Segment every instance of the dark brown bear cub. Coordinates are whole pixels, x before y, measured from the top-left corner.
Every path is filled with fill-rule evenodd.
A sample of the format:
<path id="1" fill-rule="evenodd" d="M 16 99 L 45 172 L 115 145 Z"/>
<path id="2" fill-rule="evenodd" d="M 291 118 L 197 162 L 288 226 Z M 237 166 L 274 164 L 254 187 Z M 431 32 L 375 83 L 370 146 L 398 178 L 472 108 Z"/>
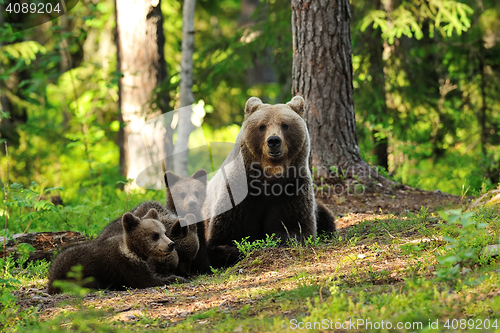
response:
<path id="1" fill-rule="evenodd" d="M 207 173 L 203 168 L 194 173 L 191 177 L 183 178 L 169 171 L 165 172 L 165 181 L 168 191 L 166 201 L 167 208 L 179 216 L 182 217 L 190 213 L 195 215 L 198 221 L 203 221 L 201 210 L 206 198 Z"/>
<path id="2" fill-rule="evenodd" d="M 125 213 L 122 218 L 123 233 L 101 240 L 96 240 L 69 248 L 58 255 L 52 264 L 49 273 L 48 293 L 52 294 L 62 292 L 59 288 L 53 286 L 53 282 L 57 280 L 68 280 L 67 275 L 71 268 L 79 264 L 83 266 L 83 278 L 92 277 L 93 281 L 86 284 L 85 287 L 95 289 L 101 289 L 122 290 L 127 287 L 134 288 L 143 288 L 166 285 L 176 280 L 183 282 L 183 278 L 174 276 L 162 277 L 155 275 L 146 262 L 151 256 L 169 256 L 174 249 L 174 243 L 167 237 L 164 225 L 157 220 L 158 214 L 156 210 L 152 209 L 141 219 L 130 213 Z"/>
<path id="3" fill-rule="evenodd" d="M 180 252 L 190 253 L 187 249 L 183 251 L 180 246 L 184 244 L 177 247 L 180 257 L 177 274 L 183 275 L 182 272 L 190 272 L 192 268 L 193 273 L 205 273 L 210 271 L 210 264 L 206 247 L 204 218 L 201 211 L 206 198 L 207 174 L 206 170 L 200 169 L 194 173 L 191 177 L 183 178 L 169 171 L 165 172 L 165 182 L 168 191 L 166 201 L 166 207 L 179 217 L 183 217 L 190 213 L 196 215 L 196 226 L 190 226 L 190 228 L 196 228 L 199 242 L 199 248 L 194 259 L 188 260 L 182 260 Z"/>
<path id="4" fill-rule="evenodd" d="M 158 219 L 165 227 L 167 231 L 167 236 L 176 243 L 175 256 L 161 257 L 151 257 L 147 262 L 156 273 L 166 276 L 174 273 L 183 276 L 189 276 L 191 263 L 197 254 L 199 249 L 199 243 L 197 231 L 196 217 L 192 214 L 188 214 L 182 218 L 179 217 L 160 203 L 155 201 L 147 201 L 134 208 L 131 213 L 140 218 L 146 215 L 150 209 L 155 209 L 158 213 Z M 103 230 L 97 239 L 104 239 L 124 233 L 119 219 L 112 222 Z"/>

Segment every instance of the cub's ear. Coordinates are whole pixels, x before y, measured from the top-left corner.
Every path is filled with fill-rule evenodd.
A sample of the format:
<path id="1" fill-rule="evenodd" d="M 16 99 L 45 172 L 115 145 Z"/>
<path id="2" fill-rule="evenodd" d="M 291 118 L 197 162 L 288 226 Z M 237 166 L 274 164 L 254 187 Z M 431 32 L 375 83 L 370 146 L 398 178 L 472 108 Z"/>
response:
<path id="1" fill-rule="evenodd" d="M 177 220 L 172 226 L 170 230 L 170 233 L 169 238 L 182 238 L 186 236 L 187 236 L 188 229 L 187 225 L 182 225 L 184 224 L 180 221 L 185 222 L 181 219 L 179 220 Z"/>
<path id="2" fill-rule="evenodd" d="M 122 223 L 123 227 L 126 232 L 131 232 L 138 227 L 141 221 L 140 219 L 135 216 L 131 213 L 127 212 L 129 213 L 125 213 L 122 217 Z"/>
<path id="3" fill-rule="evenodd" d="M 248 116 L 249 116 L 258 109 L 258 107 L 262 105 L 263 103 L 259 98 L 255 97 L 252 97 L 248 99 L 245 106 L 245 115 Z"/>
<path id="4" fill-rule="evenodd" d="M 155 208 L 153 208 L 148 211 L 148 213 L 142 218 L 145 219 L 153 219 L 158 220 L 159 215 Z"/>
<path id="5" fill-rule="evenodd" d="M 285 104 L 287 105 L 293 110 L 301 117 L 303 118 L 305 110 L 304 107 L 304 103 L 305 103 L 304 99 L 300 96 L 294 96 L 291 101 Z"/>
<path id="6" fill-rule="evenodd" d="M 181 179 L 181 177 L 170 171 L 168 171 L 164 174 L 164 178 L 166 186 L 167 189 L 171 187 Z"/>
<path id="7" fill-rule="evenodd" d="M 197 171 L 191 176 L 191 178 L 196 179 L 200 181 L 206 186 L 207 182 L 207 174 L 206 170 L 202 169 L 201 169 Z"/>

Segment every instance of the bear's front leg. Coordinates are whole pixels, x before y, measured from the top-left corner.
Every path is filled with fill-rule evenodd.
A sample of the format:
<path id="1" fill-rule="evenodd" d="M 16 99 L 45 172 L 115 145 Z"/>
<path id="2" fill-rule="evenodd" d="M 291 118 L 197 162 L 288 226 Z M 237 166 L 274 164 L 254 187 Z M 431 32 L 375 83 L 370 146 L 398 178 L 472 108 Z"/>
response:
<path id="1" fill-rule="evenodd" d="M 311 196 L 293 196 L 276 198 L 269 207 L 263 224 L 264 228 L 264 234 L 270 235 L 274 233 L 284 243 L 289 239 L 294 239 L 300 242 L 303 242 L 312 236 L 315 238 L 317 233 L 313 201 L 315 199 Z"/>

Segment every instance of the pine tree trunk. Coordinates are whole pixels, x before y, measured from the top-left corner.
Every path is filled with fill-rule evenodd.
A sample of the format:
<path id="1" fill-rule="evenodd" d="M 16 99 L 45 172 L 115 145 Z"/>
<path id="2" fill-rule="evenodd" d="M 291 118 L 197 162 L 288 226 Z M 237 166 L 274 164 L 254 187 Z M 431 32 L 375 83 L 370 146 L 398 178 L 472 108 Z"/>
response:
<path id="1" fill-rule="evenodd" d="M 175 158 L 173 162 L 174 164 L 174 170 L 180 177 L 187 177 L 188 153 L 188 145 L 189 137 L 193 127 L 191 120 L 191 106 L 194 102 L 194 98 L 192 92 L 193 59 L 194 47 L 194 16 L 196 0 L 185 0 L 183 6 L 183 31 L 182 48 L 181 71 L 179 94 L 180 94 L 180 107 L 185 107 L 179 114 L 179 122 L 177 128 L 177 140 L 174 149 Z"/>
<path id="2" fill-rule="evenodd" d="M 152 91 L 167 77 L 164 55 L 164 47 L 163 22 L 161 10 L 161 0 L 156 1 L 144 0 L 115 0 L 116 29 L 117 57 L 117 66 L 123 75 L 119 82 L 119 120 L 122 125 L 118 134 L 118 143 L 120 150 L 120 165 L 121 173 L 129 178 L 137 175 L 141 170 L 134 170 L 129 158 L 129 151 L 135 148 L 133 141 L 129 147 L 128 136 L 134 130 L 138 130 L 142 127 L 148 116 L 160 113 L 155 108 L 161 109 L 168 107 L 168 101 L 155 99 Z M 157 104 L 154 109 L 151 104 Z M 156 103 L 151 103 L 154 99 Z"/>
<path id="3" fill-rule="evenodd" d="M 305 99 L 306 119 L 311 139 L 311 166 L 316 168 L 318 176 L 328 177 L 332 166 L 353 173 L 368 172 L 369 166 L 360 156 L 360 152 L 357 140 L 353 97 L 350 25 L 350 9 L 348 0 L 324 1 L 298 0 L 292 0 L 293 55 L 292 88 L 292 95 L 302 95 Z"/>

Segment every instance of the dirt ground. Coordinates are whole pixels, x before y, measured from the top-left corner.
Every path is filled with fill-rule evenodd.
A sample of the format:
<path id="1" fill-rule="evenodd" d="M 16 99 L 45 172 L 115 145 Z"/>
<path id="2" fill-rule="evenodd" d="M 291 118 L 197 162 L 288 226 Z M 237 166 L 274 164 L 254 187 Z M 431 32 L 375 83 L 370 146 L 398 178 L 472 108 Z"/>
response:
<path id="1" fill-rule="evenodd" d="M 357 189 L 353 186 L 348 187 L 343 185 L 342 188 L 351 188 L 352 194 L 345 190 L 339 190 L 341 187 L 333 187 L 325 188 L 317 191 L 317 199 L 325 204 L 339 217 L 345 216 L 350 213 L 362 213 L 371 214 L 375 213 L 401 215 L 407 214 L 409 212 L 416 212 L 420 211 L 422 207 L 428 208 L 429 212 L 454 206 L 468 204 L 474 197 L 469 197 L 462 199 L 461 197 L 445 193 L 438 190 L 434 191 L 426 191 L 419 189 L 415 189 L 404 185 L 386 186 L 377 183 L 377 185 L 370 187 L 361 187 Z M 336 195 L 336 193 L 342 193 L 342 195 Z"/>
<path id="2" fill-rule="evenodd" d="M 353 247 L 343 248 L 333 244 L 316 249 L 312 247 L 296 248 L 276 248 L 261 250 L 253 254 L 221 276 L 215 275 L 198 277 L 189 283 L 142 290 L 131 290 L 123 292 L 109 292 L 103 291 L 85 296 L 83 304 L 111 311 L 113 319 L 125 322 L 137 321 L 147 313 L 147 317 L 160 319 L 166 326 L 173 325 L 191 315 L 213 309 L 229 313 L 241 308 L 247 304 L 252 305 L 249 315 L 253 311 L 260 312 L 263 307 L 272 312 L 273 307 L 279 308 L 278 304 L 271 302 L 261 303 L 262 295 L 270 291 L 291 290 L 296 288 L 302 276 L 306 280 L 324 281 L 333 276 L 342 277 L 348 268 L 345 257 L 362 258 L 358 267 L 368 266 L 382 272 L 379 284 L 392 284 L 400 281 L 399 272 L 407 266 L 406 260 L 388 251 L 381 257 L 379 252 L 371 251 L 368 246 L 361 241 Z M 392 217 L 422 210 L 421 206 L 428 208 L 429 213 L 444 208 L 462 206 L 466 203 L 459 197 L 437 191 L 431 192 L 401 186 L 395 188 L 366 191 L 358 195 L 351 194 L 342 196 L 320 194 L 317 198 L 334 211 L 337 217 L 336 223 L 339 235 L 346 235 L 352 227 L 362 222 L 379 221 L 387 218 L 390 213 Z M 62 301 L 69 299 L 67 295 L 49 296 L 44 288 L 39 288 L 47 281 L 40 281 L 40 284 L 18 290 L 17 295 L 22 308 L 37 306 L 41 320 L 52 317 L 64 309 L 71 309 L 72 305 L 57 305 Z M 400 236 L 403 242 L 419 236 L 410 231 Z M 201 326 L 210 325 L 210 318 L 197 320 Z M 295 308 L 289 314 L 295 316 L 306 309 Z M 436 218 L 431 218 L 428 225 L 434 225 Z"/>

